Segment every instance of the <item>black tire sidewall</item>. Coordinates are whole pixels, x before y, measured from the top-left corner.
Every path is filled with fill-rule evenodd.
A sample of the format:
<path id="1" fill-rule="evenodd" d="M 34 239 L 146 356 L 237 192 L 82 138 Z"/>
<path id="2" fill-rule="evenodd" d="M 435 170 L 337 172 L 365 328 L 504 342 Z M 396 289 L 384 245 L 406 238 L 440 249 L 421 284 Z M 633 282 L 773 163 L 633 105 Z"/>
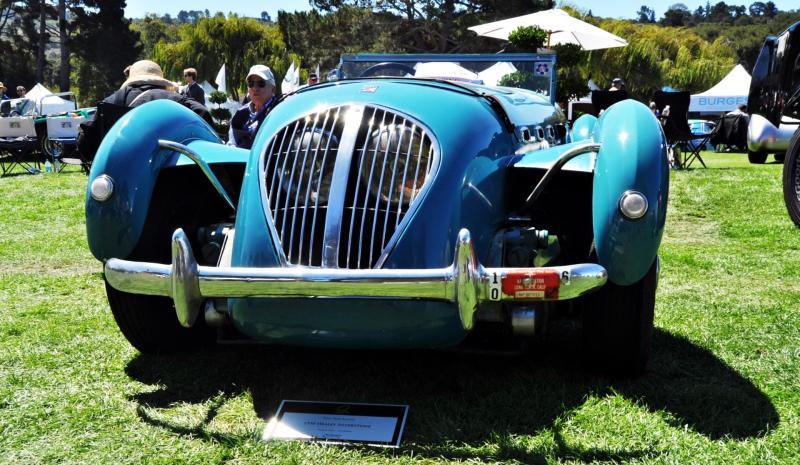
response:
<path id="1" fill-rule="evenodd" d="M 783 189 L 784 199 L 788 214 L 795 224 L 800 228 L 800 128 L 793 135 L 789 144 L 783 166 Z"/>
<path id="2" fill-rule="evenodd" d="M 750 163 L 755 164 L 765 164 L 768 154 L 765 152 L 760 152 L 762 151 L 756 152 L 748 151 L 748 159 Z"/>

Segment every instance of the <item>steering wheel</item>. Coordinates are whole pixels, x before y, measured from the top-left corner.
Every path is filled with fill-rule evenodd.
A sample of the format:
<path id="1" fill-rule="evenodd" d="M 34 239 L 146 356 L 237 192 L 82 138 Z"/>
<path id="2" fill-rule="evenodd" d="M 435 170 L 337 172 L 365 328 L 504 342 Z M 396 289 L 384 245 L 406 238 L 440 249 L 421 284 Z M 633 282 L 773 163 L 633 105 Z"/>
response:
<path id="1" fill-rule="evenodd" d="M 396 70 L 401 71 L 403 75 L 408 74 L 414 75 L 415 71 L 412 67 L 405 64 L 394 62 L 384 62 L 377 64 L 373 65 L 366 69 L 361 73 L 359 77 L 366 77 L 378 75 L 380 74 L 378 73 L 386 70 Z"/>

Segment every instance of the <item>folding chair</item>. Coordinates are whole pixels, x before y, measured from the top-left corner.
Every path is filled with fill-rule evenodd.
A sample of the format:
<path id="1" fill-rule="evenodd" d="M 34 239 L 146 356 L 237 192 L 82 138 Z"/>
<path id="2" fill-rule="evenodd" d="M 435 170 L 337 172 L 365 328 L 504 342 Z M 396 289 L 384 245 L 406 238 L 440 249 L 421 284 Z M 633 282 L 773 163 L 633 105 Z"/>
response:
<path id="1" fill-rule="evenodd" d="M 697 159 L 705 168 L 706 166 L 700 154 L 705 143 L 691 145 L 690 141 L 707 139 L 708 135 L 696 135 L 692 133 L 689 127 L 687 116 L 690 100 L 690 92 L 671 92 L 657 91 L 653 99 L 661 115 L 661 120 L 669 148 L 673 154 L 674 159 L 678 168 L 688 168 Z M 664 109 L 669 105 L 669 114 L 664 116 Z M 681 152 L 689 152 L 682 161 Z"/>
<path id="2" fill-rule="evenodd" d="M 718 151 L 724 148 L 730 149 L 734 148 L 739 151 L 745 151 L 747 147 L 747 130 L 749 123 L 749 115 L 742 113 L 740 114 L 728 114 L 721 117 L 717 124 L 713 135 L 708 141 L 716 146 Z"/>
<path id="3" fill-rule="evenodd" d="M 591 98 L 595 116 L 599 116 L 600 113 L 615 103 L 629 98 L 626 90 L 611 91 L 595 90 L 591 92 Z"/>
<path id="4" fill-rule="evenodd" d="M 0 119 L 0 169 L 2 177 L 10 173 L 18 166 L 30 173 L 39 172 L 38 144 L 33 117 L 6 117 Z"/>

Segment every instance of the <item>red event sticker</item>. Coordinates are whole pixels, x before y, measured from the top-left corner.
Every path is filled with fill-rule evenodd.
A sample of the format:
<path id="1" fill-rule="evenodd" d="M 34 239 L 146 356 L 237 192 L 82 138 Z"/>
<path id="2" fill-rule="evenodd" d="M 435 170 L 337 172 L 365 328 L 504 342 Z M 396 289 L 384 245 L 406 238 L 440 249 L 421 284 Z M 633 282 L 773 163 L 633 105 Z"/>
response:
<path id="1" fill-rule="evenodd" d="M 532 300 L 551 299 L 557 299 L 558 295 L 561 277 L 558 272 L 553 270 L 522 269 L 517 271 L 509 271 L 502 278 L 502 289 L 504 294 L 516 299 L 528 299 Z"/>

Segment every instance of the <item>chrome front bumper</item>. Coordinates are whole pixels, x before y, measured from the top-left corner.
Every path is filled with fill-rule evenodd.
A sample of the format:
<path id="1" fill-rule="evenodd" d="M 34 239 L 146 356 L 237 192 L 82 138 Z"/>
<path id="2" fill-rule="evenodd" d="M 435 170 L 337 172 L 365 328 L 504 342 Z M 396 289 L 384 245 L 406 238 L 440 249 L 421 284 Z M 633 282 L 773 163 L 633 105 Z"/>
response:
<path id="1" fill-rule="evenodd" d="M 486 301 L 548 301 L 572 299 L 605 285 L 608 273 L 602 266 L 592 263 L 553 267 L 529 268 L 484 268 L 477 262 L 468 230 L 463 229 L 459 232 L 453 265 L 437 269 L 379 269 L 361 270 L 294 267 L 263 268 L 198 266 L 185 233 L 179 228 L 172 236 L 172 265 L 109 259 L 104 268 L 106 280 L 115 289 L 131 293 L 172 297 L 180 323 L 188 328 L 193 325 L 206 298 L 338 297 L 439 300 L 453 302 L 457 307 L 463 327 L 469 330 L 474 326 L 474 316 L 479 304 Z"/>
<path id="2" fill-rule="evenodd" d="M 779 127 L 775 127 L 771 122 L 762 116 L 754 113 L 750 118 L 747 137 L 748 150 L 755 152 L 783 152 L 787 150 L 789 145 L 790 140 L 794 133 L 798 128 L 798 122 L 790 118 L 786 118 L 786 123 L 781 123 Z"/>

